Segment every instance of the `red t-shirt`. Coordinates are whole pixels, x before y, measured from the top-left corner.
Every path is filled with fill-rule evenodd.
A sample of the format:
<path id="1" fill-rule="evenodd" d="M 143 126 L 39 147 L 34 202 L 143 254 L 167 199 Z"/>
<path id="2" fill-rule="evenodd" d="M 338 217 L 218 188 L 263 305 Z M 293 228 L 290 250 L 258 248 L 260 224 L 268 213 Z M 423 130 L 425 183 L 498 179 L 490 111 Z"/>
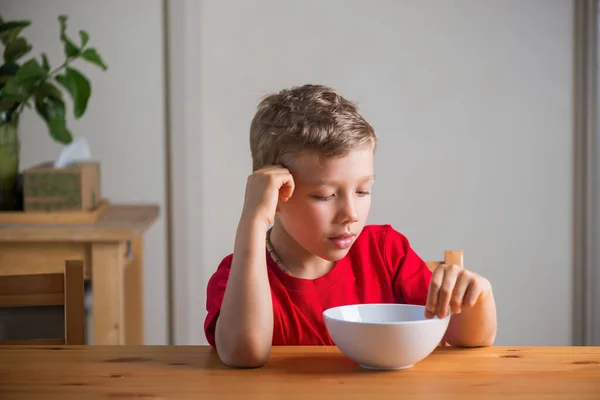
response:
<path id="1" fill-rule="evenodd" d="M 411 248 L 408 239 L 388 225 L 368 225 L 363 230 L 345 257 L 337 262 L 333 269 L 325 275 L 313 280 L 293 277 L 282 271 L 270 257 L 266 248 L 268 275 L 272 296 L 274 324 L 272 345 L 334 345 L 325 326 L 322 314 L 328 308 L 343 305 L 370 303 L 397 303 L 425 305 L 431 276 L 431 272 L 423 261 Z M 207 315 L 204 325 L 206 338 L 211 346 L 215 347 L 215 329 L 232 261 L 232 254 L 223 259 L 218 268 L 209 281 L 207 289 Z"/>

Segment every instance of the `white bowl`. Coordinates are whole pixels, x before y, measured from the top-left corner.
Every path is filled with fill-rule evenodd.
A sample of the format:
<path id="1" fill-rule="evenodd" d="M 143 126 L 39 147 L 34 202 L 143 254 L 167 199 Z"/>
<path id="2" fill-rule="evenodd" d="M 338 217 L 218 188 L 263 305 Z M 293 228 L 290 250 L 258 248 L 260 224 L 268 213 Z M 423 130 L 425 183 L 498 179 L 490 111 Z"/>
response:
<path id="1" fill-rule="evenodd" d="M 429 355 L 440 344 L 447 329 L 450 319 L 450 313 L 443 319 L 436 318 L 428 319 L 424 316 L 425 306 L 398 304 L 359 304 L 342 306 L 327 309 L 323 313 L 325 324 L 334 343 L 344 354 L 364 368 L 389 370 L 409 368 Z"/>

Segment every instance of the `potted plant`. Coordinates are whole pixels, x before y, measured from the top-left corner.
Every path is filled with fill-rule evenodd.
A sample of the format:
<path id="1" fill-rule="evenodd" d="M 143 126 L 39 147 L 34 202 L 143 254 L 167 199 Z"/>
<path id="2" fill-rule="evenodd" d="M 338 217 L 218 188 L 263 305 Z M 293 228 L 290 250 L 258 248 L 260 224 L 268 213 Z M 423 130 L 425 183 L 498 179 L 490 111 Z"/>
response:
<path id="1" fill-rule="evenodd" d="M 78 119 L 85 113 L 91 93 L 91 86 L 87 77 L 71 65 L 74 61 L 81 59 L 91 63 L 106 71 L 107 67 L 94 47 L 89 47 L 89 33 L 80 29 L 78 44 L 66 35 L 67 16 L 61 14 L 58 18 L 60 28 L 59 37 L 64 46 L 64 59 L 60 65 L 53 69 L 46 54 L 41 52 L 40 58 L 33 57 L 20 62 L 33 48 L 24 37 L 20 36 L 22 31 L 32 23 L 28 20 L 18 20 L 5 22 L 0 15 L 0 39 L 3 49 L 3 61 L 0 67 L 0 211 L 17 210 L 21 202 L 18 186 L 20 153 L 19 122 L 22 113 L 33 109 L 45 121 L 49 133 L 54 140 L 65 145 L 72 141 L 72 135 L 68 129 L 66 119 L 67 111 L 62 91 L 66 91 L 72 99 L 74 117 Z"/>

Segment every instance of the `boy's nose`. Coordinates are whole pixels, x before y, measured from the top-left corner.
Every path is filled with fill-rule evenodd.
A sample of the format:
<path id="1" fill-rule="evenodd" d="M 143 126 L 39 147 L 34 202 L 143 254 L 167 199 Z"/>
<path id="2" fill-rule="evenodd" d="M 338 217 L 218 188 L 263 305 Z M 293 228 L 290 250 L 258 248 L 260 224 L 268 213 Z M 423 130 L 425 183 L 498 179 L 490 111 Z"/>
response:
<path id="1" fill-rule="evenodd" d="M 344 201 L 338 214 L 339 216 L 340 222 L 344 223 L 353 222 L 357 222 L 358 216 L 355 205 L 352 201 Z"/>

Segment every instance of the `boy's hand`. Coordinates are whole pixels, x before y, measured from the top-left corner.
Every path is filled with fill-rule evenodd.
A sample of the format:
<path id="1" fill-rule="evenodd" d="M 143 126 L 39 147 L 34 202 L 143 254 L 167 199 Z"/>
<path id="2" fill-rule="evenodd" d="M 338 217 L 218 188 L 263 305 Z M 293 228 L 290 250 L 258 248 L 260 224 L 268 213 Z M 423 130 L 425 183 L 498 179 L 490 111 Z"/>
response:
<path id="1" fill-rule="evenodd" d="M 267 226 L 273 222 L 279 200 L 285 202 L 291 197 L 294 190 L 294 184 L 293 177 L 287 169 L 277 165 L 271 165 L 253 172 L 248 178 L 246 188 L 245 199 L 242 214 L 243 218 L 257 219 L 265 222 Z"/>
<path id="2" fill-rule="evenodd" d="M 430 283 L 425 314 L 426 318 L 432 318 L 436 315 L 440 318 L 445 317 L 450 310 L 453 314 L 459 314 L 463 309 L 472 307 L 478 302 L 480 298 L 488 294 L 491 290 L 491 285 L 489 281 L 483 277 L 475 273 L 464 269 L 456 265 L 450 265 L 442 264 L 434 270 Z"/>

